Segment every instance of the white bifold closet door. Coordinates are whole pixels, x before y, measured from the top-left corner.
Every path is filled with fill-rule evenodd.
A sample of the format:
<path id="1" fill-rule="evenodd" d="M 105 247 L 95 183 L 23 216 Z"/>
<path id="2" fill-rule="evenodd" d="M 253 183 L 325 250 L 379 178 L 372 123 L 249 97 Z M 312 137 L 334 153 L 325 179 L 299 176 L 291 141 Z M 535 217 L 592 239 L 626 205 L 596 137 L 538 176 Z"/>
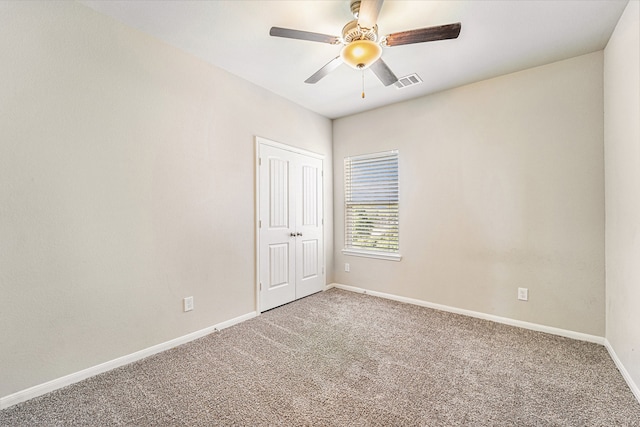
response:
<path id="1" fill-rule="evenodd" d="M 259 151 L 259 177 L 258 182 L 259 202 L 259 266 L 259 310 L 264 311 L 320 291 L 324 288 L 324 263 L 322 203 L 322 159 L 270 145 L 260 143 L 258 147 Z"/>

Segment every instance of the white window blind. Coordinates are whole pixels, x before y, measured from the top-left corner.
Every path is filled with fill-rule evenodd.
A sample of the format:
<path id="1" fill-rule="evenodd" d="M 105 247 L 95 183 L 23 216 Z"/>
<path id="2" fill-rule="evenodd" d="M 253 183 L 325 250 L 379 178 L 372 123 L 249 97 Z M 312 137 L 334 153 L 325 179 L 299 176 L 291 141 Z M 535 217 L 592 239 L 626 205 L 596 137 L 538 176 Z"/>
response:
<path id="1" fill-rule="evenodd" d="M 345 158 L 344 164 L 345 182 L 345 254 L 350 250 L 364 252 L 376 252 L 397 254 L 399 250 L 399 213 L 398 150 Z"/>

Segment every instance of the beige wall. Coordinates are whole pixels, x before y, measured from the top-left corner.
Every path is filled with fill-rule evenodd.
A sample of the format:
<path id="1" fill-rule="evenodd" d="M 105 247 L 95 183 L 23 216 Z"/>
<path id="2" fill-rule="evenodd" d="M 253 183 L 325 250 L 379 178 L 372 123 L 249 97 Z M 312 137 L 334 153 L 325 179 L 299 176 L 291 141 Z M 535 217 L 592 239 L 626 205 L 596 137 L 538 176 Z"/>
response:
<path id="1" fill-rule="evenodd" d="M 604 52 L 605 118 L 606 242 L 606 285 L 607 289 L 606 316 L 607 321 L 606 338 L 625 367 L 636 386 L 636 394 L 639 399 L 640 375 L 640 21 L 640 2 L 630 0 Z"/>
<path id="2" fill-rule="evenodd" d="M 0 145 L 0 397 L 78 371 L 253 311 L 255 307 L 254 226 L 254 134 L 326 155 L 325 200 L 327 271 L 332 272 L 332 218 L 331 121 L 73 2 L 1 2 L 0 11 Z M 182 313 L 182 298 L 193 295 L 195 311 Z"/>
<path id="3" fill-rule="evenodd" d="M 603 52 L 597 52 L 333 121 L 334 125 L 335 281 L 343 284 L 598 336 L 605 333 L 603 118 Z M 400 149 L 400 243 L 403 260 L 396 262 L 342 255 L 344 240 L 343 157 L 392 149 Z M 529 302 L 517 301 L 517 287 L 529 288 Z M 346 261 L 350 264 L 350 273 L 343 272 Z"/>

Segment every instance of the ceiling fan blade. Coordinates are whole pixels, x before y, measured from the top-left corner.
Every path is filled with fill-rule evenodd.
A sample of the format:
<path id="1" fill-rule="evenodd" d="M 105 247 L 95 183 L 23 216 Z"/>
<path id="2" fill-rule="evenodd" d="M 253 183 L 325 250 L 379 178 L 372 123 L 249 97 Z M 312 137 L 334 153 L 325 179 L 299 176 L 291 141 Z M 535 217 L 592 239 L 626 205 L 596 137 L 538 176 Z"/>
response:
<path id="1" fill-rule="evenodd" d="M 384 0 L 361 0 L 358 16 L 358 25 L 363 28 L 373 29 L 377 22 L 377 19 Z"/>
<path id="2" fill-rule="evenodd" d="M 430 27 L 394 33 L 386 36 L 386 46 L 394 46 L 417 43 L 457 38 L 461 29 L 461 22 L 452 24 Z"/>
<path id="3" fill-rule="evenodd" d="M 272 36 L 279 37 L 304 40 L 332 44 L 336 44 L 340 43 L 339 37 L 318 33 L 297 30 L 278 27 L 272 27 L 269 34 Z"/>
<path id="4" fill-rule="evenodd" d="M 306 80 L 305 79 L 305 83 L 314 84 L 316 83 L 335 69 L 342 64 L 342 60 L 340 56 L 338 56 L 325 65 L 321 68 L 315 73 Z"/>
<path id="5" fill-rule="evenodd" d="M 380 58 L 370 66 L 370 68 L 382 83 L 386 86 L 396 83 L 398 79 L 393 72 L 381 58 Z"/>

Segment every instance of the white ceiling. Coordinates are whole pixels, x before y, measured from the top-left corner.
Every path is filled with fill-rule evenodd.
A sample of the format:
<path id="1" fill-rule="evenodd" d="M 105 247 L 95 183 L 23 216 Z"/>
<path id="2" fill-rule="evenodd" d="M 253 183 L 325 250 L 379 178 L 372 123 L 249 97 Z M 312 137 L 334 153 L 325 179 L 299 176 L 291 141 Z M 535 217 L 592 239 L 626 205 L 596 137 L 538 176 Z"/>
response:
<path id="1" fill-rule="evenodd" d="M 403 89 L 384 87 L 370 70 L 365 71 L 366 98 L 361 100 L 362 73 L 343 64 L 315 85 L 303 83 L 307 78 L 339 53 L 340 46 L 268 36 L 270 27 L 276 26 L 340 36 L 342 28 L 352 17 L 349 11 L 349 0 L 325 0 L 253 1 L 230 0 L 198 1 L 148 1 L 80 0 L 87 6 L 155 37 L 329 118 L 336 118 L 481 80 L 596 51 L 604 48 L 628 0 L 518 0 L 424 1 L 385 0 L 378 19 L 379 35 L 460 21 L 463 28 L 458 39 L 384 48 L 383 59 L 399 78 L 416 72 L 425 82 Z"/>

